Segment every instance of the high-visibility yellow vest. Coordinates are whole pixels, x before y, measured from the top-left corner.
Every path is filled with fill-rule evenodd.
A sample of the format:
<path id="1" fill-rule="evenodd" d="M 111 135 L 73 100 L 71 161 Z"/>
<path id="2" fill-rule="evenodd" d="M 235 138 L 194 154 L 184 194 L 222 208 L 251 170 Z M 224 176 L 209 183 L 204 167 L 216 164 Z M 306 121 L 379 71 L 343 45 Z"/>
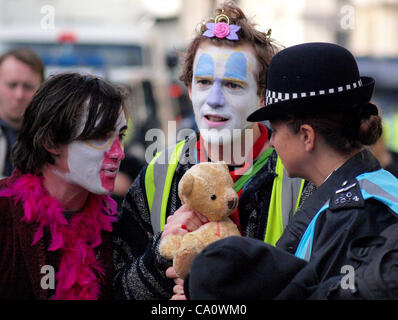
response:
<path id="1" fill-rule="evenodd" d="M 398 113 L 396 113 L 390 116 L 385 116 L 383 120 L 383 136 L 384 142 L 387 147 L 393 151 L 398 152 Z"/>
<path id="2" fill-rule="evenodd" d="M 168 201 L 171 187 L 174 174 L 186 144 L 185 139 L 176 145 L 163 152 L 156 155 L 149 164 L 146 171 L 145 180 L 145 187 L 149 210 L 151 214 L 151 221 L 154 232 L 159 232 L 163 230 L 165 224 Z M 290 218 L 296 211 L 298 207 L 304 183 L 303 179 L 296 178 L 292 179 L 287 177 L 286 172 L 279 157 L 278 156 L 275 171 L 277 175 L 274 179 L 273 184 L 268 212 L 267 226 L 264 241 L 274 246 L 282 234 Z"/>

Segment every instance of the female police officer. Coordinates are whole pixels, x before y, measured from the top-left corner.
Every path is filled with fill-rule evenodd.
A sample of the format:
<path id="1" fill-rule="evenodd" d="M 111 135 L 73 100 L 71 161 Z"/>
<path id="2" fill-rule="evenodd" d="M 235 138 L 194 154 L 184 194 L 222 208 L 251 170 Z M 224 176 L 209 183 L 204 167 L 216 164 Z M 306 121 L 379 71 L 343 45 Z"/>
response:
<path id="1" fill-rule="evenodd" d="M 228 283 L 230 298 L 307 298 L 324 284 L 337 283 L 324 281 L 341 275 L 342 267 L 348 264 L 347 251 L 353 239 L 373 234 L 379 234 L 389 226 L 398 222 L 398 181 L 393 175 L 382 169 L 375 157 L 363 147 L 375 143 L 381 134 L 381 120 L 374 105 L 370 103 L 375 80 L 360 76 L 355 59 L 349 51 L 337 45 L 325 43 L 307 43 L 282 50 L 271 61 L 267 77 L 266 105 L 249 116 L 248 121 L 270 120 L 273 129 L 271 144 L 277 151 L 290 177 L 302 177 L 314 183 L 318 188 L 306 201 L 287 226 L 276 248 L 253 240 L 233 238 L 221 241 L 209 247 L 194 261 L 185 290 L 193 298 L 221 298 L 217 293 L 225 293 L 221 285 Z M 244 256 L 246 266 L 244 271 L 236 267 Z M 233 290 L 233 282 L 237 288 L 249 288 L 242 296 L 239 290 Z M 237 270 L 228 273 L 224 270 Z"/>

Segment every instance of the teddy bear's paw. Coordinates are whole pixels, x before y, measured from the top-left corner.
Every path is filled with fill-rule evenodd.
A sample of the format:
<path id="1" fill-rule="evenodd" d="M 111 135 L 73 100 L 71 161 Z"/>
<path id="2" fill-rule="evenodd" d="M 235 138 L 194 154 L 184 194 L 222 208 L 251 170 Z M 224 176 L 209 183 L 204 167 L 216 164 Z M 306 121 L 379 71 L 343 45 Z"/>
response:
<path id="1" fill-rule="evenodd" d="M 159 251 L 161 255 L 167 259 L 172 260 L 179 249 L 181 245 L 182 236 L 178 235 L 169 235 L 164 238 L 161 241 L 159 245 Z"/>
<path id="2" fill-rule="evenodd" d="M 173 266 L 177 275 L 181 278 L 184 279 L 189 272 L 190 268 L 191 265 L 193 260 L 199 252 L 194 248 L 192 247 L 190 248 L 185 248 L 182 250 L 178 251 L 173 261 Z"/>

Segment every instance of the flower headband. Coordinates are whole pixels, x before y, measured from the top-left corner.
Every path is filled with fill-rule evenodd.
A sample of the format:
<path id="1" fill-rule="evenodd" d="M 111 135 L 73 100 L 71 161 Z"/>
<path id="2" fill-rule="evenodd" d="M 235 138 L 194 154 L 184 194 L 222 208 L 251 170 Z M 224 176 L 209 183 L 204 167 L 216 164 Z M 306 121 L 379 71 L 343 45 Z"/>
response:
<path id="1" fill-rule="evenodd" d="M 218 15 L 214 18 L 215 23 L 206 23 L 207 30 L 201 35 L 211 38 L 216 37 L 221 39 L 225 38 L 229 40 L 235 40 L 233 41 L 239 40 L 237 33 L 241 27 L 233 24 L 229 24 L 230 21 L 228 16 L 224 14 L 224 10 L 222 10 L 222 13 Z"/>

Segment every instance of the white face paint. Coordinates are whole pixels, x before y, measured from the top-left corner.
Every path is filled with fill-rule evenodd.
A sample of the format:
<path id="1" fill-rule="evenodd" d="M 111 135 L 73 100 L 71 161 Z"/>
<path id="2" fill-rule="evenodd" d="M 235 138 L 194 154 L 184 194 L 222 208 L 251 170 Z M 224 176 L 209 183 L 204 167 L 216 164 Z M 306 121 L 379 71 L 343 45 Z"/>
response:
<path id="1" fill-rule="evenodd" d="M 116 125 L 116 130 L 110 134 L 107 138 L 102 140 L 74 141 L 67 146 L 67 161 L 69 172 L 64 173 L 57 171 L 57 173 L 63 177 L 70 183 L 78 185 L 91 192 L 97 194 L 108 194 L 113 191 L 115 179 L 121 162 L 124 158 L 122 139 L 123 134 L 127 127 L 127 124 L 124 112 L 121 112 Z M 85 125 L 86 119 L 85 116 L 80 126 L 80 133 Z"/>
<path id="2" fill-rule="evenodd" d="M 258 73 L 257 69 L 258 63 L 250 47 L 246 46 L 234 48 L 213 46 L 213 45 L 207 44 L 200 46 L 195 56 L 191 91 L 191 95 L 195 119 L 202 136 L 206 142 L 214 144 L 224 143 L 228 143 L 232 140 L 241 137 L 243 130 L 252 126 L 253 124 L 246 121 L 247 117 L 260 106 L 260 97 L 257 95 L 258 85 L 254 75 Z"/>

